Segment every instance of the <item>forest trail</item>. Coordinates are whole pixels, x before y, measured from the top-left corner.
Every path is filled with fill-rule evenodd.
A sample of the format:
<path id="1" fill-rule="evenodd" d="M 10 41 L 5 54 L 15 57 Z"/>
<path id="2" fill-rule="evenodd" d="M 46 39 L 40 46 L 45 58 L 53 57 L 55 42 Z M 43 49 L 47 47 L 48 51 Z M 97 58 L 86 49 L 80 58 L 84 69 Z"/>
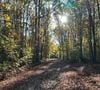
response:
<path id="1" fill-rule="evenodd" d="M 52 60 L 42 63 L 42 64 L 37 66 L 32 69 L 27 70 L 21 73 L 6 80 L 0 82 L 0 90 L 100 90 L 100 65 L 77 64 L 68 64 L 66 61 Z"/>

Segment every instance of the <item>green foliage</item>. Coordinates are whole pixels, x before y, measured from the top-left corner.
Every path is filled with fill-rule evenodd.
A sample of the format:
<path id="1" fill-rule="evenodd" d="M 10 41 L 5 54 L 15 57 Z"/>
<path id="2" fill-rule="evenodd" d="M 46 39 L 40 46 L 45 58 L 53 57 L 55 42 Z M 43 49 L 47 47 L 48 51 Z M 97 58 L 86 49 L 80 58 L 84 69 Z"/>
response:
<path id="1" fill-rule="evenodd" d="M 96 2 L 94 6 L 90 6 L 94 3 L 89 2 L 88 6 L 86 5 L 85 4 L 84 0 L 77 0 L 79 1 L 73 0 L 33 0 L 31 3 L 31 0 L 14 0 L 12 3 L 11 0 L 8 0 L 9 2 L 10 3 L 6 2 L 7 0 L 3 0 L 4 2 L 5 3 L 0 3 L 1 10 L 0 15 L 0 71 L 6 71 L 10 69 L 11 68 L 18 68 L 24 65 L 31 63 L 31 60 L 29 59 L 33 54 L 33 61 L 40 61 L 40 57 L 42 59 L 49 57 L 53 58 L 57 56 L 59 51 L 61 55 L 62 53 L 61 57 L 65 57 L 66 59 L 71 59 L 73 63 L 74 62 L 80 62 L 80 53 L 81 51 L 83 55 L 83 59 L 87 60 L 90 59 L 90 55 L 91 53 L 89 49 L 91 48 L 89 45 L 89 41 L 92 41 L 92 48 L 94 52 L 95 51 L 93 47 L 95 45 L 93 41 L 96 41 L 97 54 L 97 58 L 99 61 L 100 55 L 99 56 L 100 50 L 100 43 L 98 23 L 99 19 L 98 18 L 98 12 L 95 10 L 94 12 L 93 10 L 98 8 L 92 8 L 96 5 Z M 49 28 L 50 18 L 54 13 L 56 15 L 51 19 L 55 18 L 56 22 L 54 22 L 60 26 L 56 27 L 54 31 L 50 29 Z M 66 23 L 61 24 L 61 20 L 58 20 L 63 18 L 64 14 L 68 19 Z M 92 24 L 94 23 L 95 22 L 96 29 L 94 31 L 92 30 L 89 32 L 89 30 L 94 28 Z M 93 15 L 92 18 L 93 20 L 88 21 L 90 15 L 87 15 L 89 14 Z M 89 12 L 87 7 L 91 7 L 91 12 L 90 10 Z M 59 44 L 55 44 L 56 40 L 58 40 Z M 90 33 L 91 31 L 91 38 L 88 37 L 90 37 Z M 61 18 L 59 18 L 59 15 L 61 15 Z M 53 37 L 53 40 L 51 40 L 51 37 Z M 58 46 L 60 46 L 60 49 L 58 49 Z M 83 50 L 82 52 L 81 47 L 81 45 Z M 90 28 L 89 24 L 90 25 L 92 26 Z M 49 8 L 49 4 L 50 2 L 50 6 Z M 90 21 L 94 21 L 94 22 L 90 22 Z M 96 38 L 92 37 L 95 36 Z M 35 2 L 35 3 L 32 2 L 36 1 Z M 68 13 L 68 15 L 65 14 Z M 92 34 L 96 33 L 95 34 L 95 35 Z M 55 20 L 50 20 L 53 21 Z M 94 39 L 95 39 L 97 40 L 93 40 Z"/>
<path id="2" fill-rule="evenodd" d="M 0 41 L 1 39 L 0 46 L 0 60 L 4 61 L 11 60 L 16 60 L 17 56 L 18 58 L 17 51 L 13 50 L 17 48 L 16 43 L 14 40 L 14 38 L 13 38 L 8 35 L 3 35 L 1 31 L 0 36 Z"/>
<path id="3" fill-rule="evenodd" d="M 0 65 L 0 72 L 5 72 L 9 70 L 10 68 L 11 70 L 11 66 L 12 67 L 10 62 L 6 61 L 5 61 L 1 64 Z"/>
<path id="4" fill-rule="evenodd" d="M 31 50 L 32 52 L 31 47 L 27 47 L 25 48 L 24 48 L 23 52 L 24 50 L 24 56 L 31 55 Z"/>
<path id="5" fill-rule="evenodd" d="M 58 45 L 57 45 L 52 41 L 50 41 L 49 44 L 49 56 L 52 58 L 57 57 L 58 51 Z"/>

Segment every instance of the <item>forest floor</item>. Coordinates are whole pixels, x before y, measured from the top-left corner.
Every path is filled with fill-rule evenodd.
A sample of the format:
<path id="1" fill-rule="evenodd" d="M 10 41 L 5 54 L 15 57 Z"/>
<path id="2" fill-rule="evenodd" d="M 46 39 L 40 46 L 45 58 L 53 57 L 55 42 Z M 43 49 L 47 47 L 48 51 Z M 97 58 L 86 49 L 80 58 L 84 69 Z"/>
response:
<path id="1" fill-rule="evenodd" d="M 100 66 L 99 64 L 94 65 L 86 64 L 69 64 L 65 61 L 62 61 L 52 60 L 43 63 L 30 69 L 25 69 L 20 73 L 10 77 L 9 78 L 4 80 L 0 82 L 0 90 L 100 90 Z"/>

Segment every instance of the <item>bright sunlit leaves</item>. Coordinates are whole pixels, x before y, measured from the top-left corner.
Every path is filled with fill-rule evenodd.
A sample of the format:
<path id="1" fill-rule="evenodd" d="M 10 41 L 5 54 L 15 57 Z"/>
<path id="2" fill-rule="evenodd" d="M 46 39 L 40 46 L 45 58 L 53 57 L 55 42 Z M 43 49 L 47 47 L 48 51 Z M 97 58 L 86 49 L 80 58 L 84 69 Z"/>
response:
<path id="1" fill-rule="evenodd" d="M 9 15 L 7 14 L 2 15 L 4 16 L 4 20 L 9 21 L 11 19 Z"/>
<path id="2" fill-rule="evenodd" d="M 12 25 L 10 21 L 11 19 L 11 18 L 8 14 L 4 14 L 3 16 L 5 21 L 7 22 L 5 23 L 6 25 L 7 30 L 10 30 L 11 29 L 11 25 Z"/>
<path id="3" fill-rule="evenodd" d="M 10 10 L 11 9 L 11 5 L 7 3 L 0 3 L 0 8 L 5 8 L 3 9 Z"/>
<path id="4" fill-rule="evenodd" d="M 56 42 L 50 41 L 49 44 L 49 56 L 57 55 L 58 51 L 58 46 L 54 43 Z"/>
<path id="5" fill-rule="evenodd" d="M 4 2 L 6 3 L 0 3 L 1 16 L 2 20 L 6 21 L 5 22 L 6 31 L 7 30 L 11 30 L 11 26 L 12 26 L 11 22 L 11 18 L 9 10 L 10 12 L 11 8 L 11 4 L 9 3 Z"/>
<path id="6" fill-rule="evenodd" d="M 7 30 L 11 30 L 11 25 L 13 25 L 9 22 L 6 22 L 6 26 Z"/>
<path id="7" fill-rule="evenodd" d="M 11 8 L 11 5 L 9 4 L 5 4 L 5 8 L 8 10 L 12 9 Z"/>
<path id="8" fill-rule="evenodd" d="M 41 27 L 39 31 L 42 33 L 44 33 L 44 29 L 42 28 Z"/>
<path id="9" fill-rule="evenodd" d="M 11 25 L 10 21 L 9 23 L 8 21 L 6 24 L 7 27 L 10 27 Z"/>

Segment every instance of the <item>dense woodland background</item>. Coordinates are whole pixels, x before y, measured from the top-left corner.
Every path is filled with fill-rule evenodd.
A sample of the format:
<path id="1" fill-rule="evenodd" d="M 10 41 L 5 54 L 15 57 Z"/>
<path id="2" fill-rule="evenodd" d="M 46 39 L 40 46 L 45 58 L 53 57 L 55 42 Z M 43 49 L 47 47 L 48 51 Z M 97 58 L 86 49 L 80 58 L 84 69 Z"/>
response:
<path id="1" fill-rule="evenodd" d="M 46 60 L 48 58 L 59 58 L 59 60 L 67 60 L 68 62 L 75 63 L 82 63 L 80 62 L 87 63 L 93 63 L 100 62 L 100 0 L 65 0 L 67 1 L 59 0 L 0 0 L 0 73 L 6 74 L 4 73 L 10 70 L 17 69 L 23 65 L 32 66 Z M 59 19 L 59 15 L 63 16 L 65 14 L 68 19 L 69 20 L 65 23 L 61 24 L 62 23 L 60 17 Z M 56 25 L 53 29 L 52 17 L 53 18 L 54 18 Z"/>

